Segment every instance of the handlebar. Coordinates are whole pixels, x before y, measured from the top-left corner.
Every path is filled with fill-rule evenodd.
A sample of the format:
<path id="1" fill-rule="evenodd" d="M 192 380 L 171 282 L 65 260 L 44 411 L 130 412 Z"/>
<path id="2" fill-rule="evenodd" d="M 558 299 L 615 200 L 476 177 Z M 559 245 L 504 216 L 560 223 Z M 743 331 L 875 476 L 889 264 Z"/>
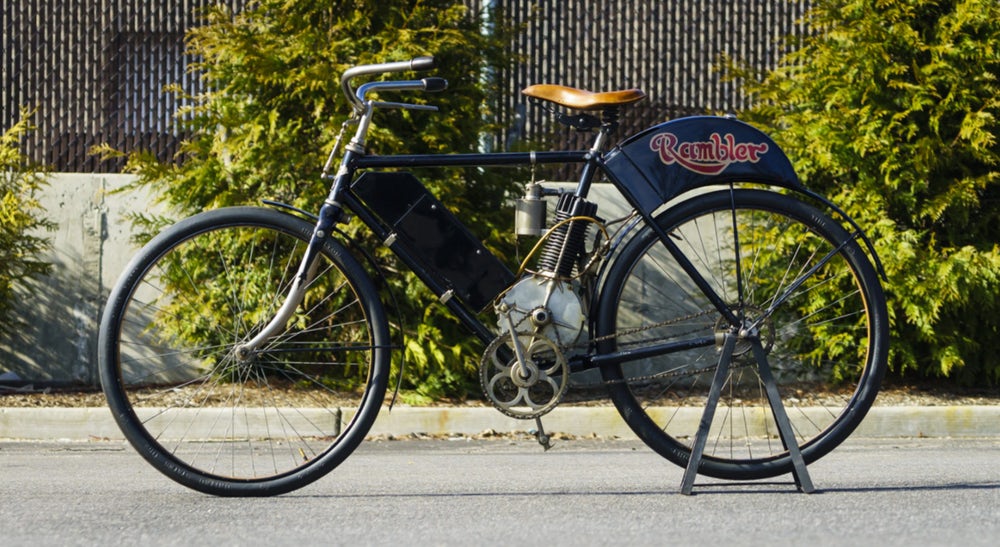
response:
<path id="1" fill-rule="evenodd" d="M 434 58 L 430 56 L 420 56 L 409 61 L 411 70 L 418 71 L 427 71 L 436 68 L 436 66 Z"/>
<path id="2" fill-rule="evenodd" d="M 437 77 L 430 78 L 426 78 L 421 81 L 424 83 L 424 90 L 428 92 L 438 92 L 446 90 L 448 85 L 448 81 L 446 79 Z"/>
<path id="3" fill-rule="evenodd" d="M 356 92 L 352 89 L 350 81 L 358 76 L 396 72 L 413 71 L 426 71 L 435 68 L 435 62 L 433 57 L 423 56 L 407 61 L 362 65 L 350 68 L 344 72 L 341 78 L 341 84 L 343 92 L 357 112 L 364 111 L 363 101 L 364 93 L 374 88 L 397 89 L 413 89 L 429 91 L 441 91 L 447 87 L 447 81 L 441 78 L 429 78 L 413 81 L 385 82 L 373 82 L 360 86 Z"/>

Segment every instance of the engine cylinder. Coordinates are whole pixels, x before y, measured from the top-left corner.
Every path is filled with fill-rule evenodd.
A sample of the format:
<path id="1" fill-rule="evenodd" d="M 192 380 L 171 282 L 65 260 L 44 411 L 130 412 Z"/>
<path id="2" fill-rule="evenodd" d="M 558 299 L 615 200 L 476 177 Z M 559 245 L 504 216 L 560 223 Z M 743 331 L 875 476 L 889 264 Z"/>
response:
<path id="1" fill-rule="evenodd" d="M 558 277 L 568 277 L 572 275 L 574 268 L 583 254 L 585 247 L 585 242 L 590 223 L 585 221 L 572 221 L 557 227 L 550 235 L 540 253 L 538 264 L 539 271 L 555 273 Z M 562 194 L 557 202 L 554 226 L 567 219 L 578 216 L 593 217 L 598 209 L 596 204 L 570 194 Z"/>

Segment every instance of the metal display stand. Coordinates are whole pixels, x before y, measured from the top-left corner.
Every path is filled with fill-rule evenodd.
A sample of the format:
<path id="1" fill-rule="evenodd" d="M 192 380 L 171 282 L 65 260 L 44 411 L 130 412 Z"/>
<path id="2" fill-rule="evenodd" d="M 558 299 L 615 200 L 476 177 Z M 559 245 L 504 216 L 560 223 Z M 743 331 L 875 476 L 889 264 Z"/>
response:
<path id="1" fill-rule="evenodd" d="M 758 365 L 760 374 L 783 446 L 789 452 L 793 465 L 792 473 L 797 487 L 802 493 L 811 493 L 815 491 L 779 393 L 764 350 L 758 338 L 751 340 L 753 353 Z M 708 400 L 701 419 L 689 461 L 682 480 L 681 494 L 689 495 L 693 493 L 694 482 L 702 459 L 710 428 L 721 393 L 723 385 L 727 377 L 738 337 L 732 333 L 726 333 L 722 351 L 709 393 Z"/>

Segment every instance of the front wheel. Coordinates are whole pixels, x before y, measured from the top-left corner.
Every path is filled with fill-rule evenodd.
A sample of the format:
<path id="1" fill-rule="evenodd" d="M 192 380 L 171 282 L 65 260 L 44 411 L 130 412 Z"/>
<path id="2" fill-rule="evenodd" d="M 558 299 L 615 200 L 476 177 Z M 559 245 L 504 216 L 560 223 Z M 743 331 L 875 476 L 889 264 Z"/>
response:
<path id="1" fill-rule="evenodd" d="M 656 221 L 739 322 L 732 324 L 708 299 L 648 226 L 626 244 L 604 280 L 595 332 L 599 354 L 688 340 L 666 355 L 601 368 L 615 405 L 633 431 L 651 448 L 677 465 L 686 466 L 718 363 L 726 333 L 753 332 L 736 344 L 698 473 L 725 479 L 748 480 L 790 473 L 792 462 L 780 439 L 768 404 L 753 344 L 763 348 L 806 463 L 817 460 L 841 443 L 862 420 L 876 396 L 887 363 L 888 323 L 885 299 L 876 272 L 854 236 L 816 208 L 783 194 L 756 190 L 725 190 L 697 196 L 662 213 Z"/>
<path id="2" fill-rule="evenodd" d="M 101 382 L 116 421 L 135 449 L 157 469 L 181 484 L 205 493 L 232 496 L 276 495 L 304 486 L 333 469 L 355 449 L 373 424 L 386 392 L 390 365 L 389 329 L 373 283 L 356 260 L 340 244 L 327 239 L 314 262 L 304 299 L 283 327 L 251 352 L 243 345 L 263 328 L 283 304 L 313 230 L 313 224 L 276 210 L 243 207 L 214 210 L 181 221 L 150 241 L 132 260 L 111 293 L 101 323 L 99 349 Z"/>

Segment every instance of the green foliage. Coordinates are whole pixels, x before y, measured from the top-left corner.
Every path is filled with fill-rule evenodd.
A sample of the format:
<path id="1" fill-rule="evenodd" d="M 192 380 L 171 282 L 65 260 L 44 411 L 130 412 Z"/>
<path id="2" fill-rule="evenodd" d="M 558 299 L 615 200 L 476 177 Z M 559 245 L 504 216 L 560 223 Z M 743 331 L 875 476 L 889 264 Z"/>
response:
<path id="1" fill-rule="evenodd" d="M 1000 141 L 1000 5 L 994 0 L 816 0 L 807 21 L 813 32 L 769 74 L 747 85 L 759 104 L 743 118 L 767 128 L 791 157 L 807 185 L 839 203 L 872 235 L 889 277 L 890 316 L 893 320 L 892 368 L 900 373 L 949 377 L 963 383 L 1000 381 L 1000 364 L 990 347 L 1000 331 L 1000 198 Z M 754 75 L 737 73 L 751 81 Z"/>
<path id="2" fill-rule="evenodd" d="M 801 376 L 796 379 L 809 381 L 819 378 L 833 384 L 856 382 L 868 352 L 870 339 L 862 335 L 868 330 L 867 318 L 861 312 L 866 307 L 858 288 L 858 281 L 843 255 L 836 255 L 807 278 L 786 303 L 777 308 L 771 318 L 781 341 L 782 351 L 796 362 L 806 366 L 782 370 L 781 358 L 775 359 L 775 365 L 788 380 L 790 372 Z M 821 238 L 805 225 L 758 211 L 754 214 L 739 216 L 740 254 L 744 257 L 743 274 L 749 293 L 759 299 L 764 295 L 780 295 L 789 289 L 791 272 L 802 272 L 815 264 L 835 248 L 826 240 Z M 756 301 L 757 306 L 766 307 L 763 302 Z M 743 355 L 745 359 L 753 360 L 751 355 Z"/>
<path id="3" fill-rule="evenodd" d="M 303 258 L 306 245 L 298 238 L 249 225 L 204 232 L 171 248 L 144 279 L 143 285 L 161 288 L 162 292 L 148 291 L 142 305 L 136 305 L 127 322 L 133 325 L 156 324 L 154 329 L 141 328 L 144 343 L 170 348 L 185 347 L 190 351 L 163 352 L 184 354 L 192 359 L 187 364 L 216 379 L 265 380 L 272 385 L 284 385 L 291 381 L 300 387 L 313 388 L 320 383 L 341 393 L 359 396 L 367 379 L 370 335 L 357 295 L 346 287 L 347 281 L 339 268 L 321 256 L 314 263 L 314 277 L 301 304 L 285 325 L 287 329 L 256 357 L 257 367 L 252 374 L 228 353 L 236 333 L 251 333 L 271 320 Z M 178 362 L 162 367 L 165 374 L 183 368 Z M 169 376 L 165 375 L 157 381 L 170 381 Z"/>
<path id="4" fill-rule="evenodd" d="M 243 13 L 233 14 L 216 7 L 205 12 L 205 24 L 188 35 L 189 50 L 201 59 L 195 66 L 210 91 L 198 96 L 182 96 L 185 106 L 176 114 L 180 130 L 189 135 L 175 163 L 161 164 L 142 152 L 131 153 L 126 169 L 139 175 L 139 185 L 151 185 L 176 217 L 206 209 L 273 199 L 316 212 L 329 189 L 319 176 L 337 133 L 350 111 L 340 89 L 340 76 L 350 65 L 405 60 L 421 55 L 434 55 L 440 68 L 434 73 L 449 80 L 449 90 L 440 94 L 396 93 L 384 99 L 431 103 L 440 107 L 440 112 L 380 111 L 370 132 L 368 147 L 378 153 L 475 152 L 489 120 L 492 84 L 484 67 L 501 63 L 505 54 L 499 34 L 484 35 L 476 15 L 454 0 L 257 0 Z M 397 271 L 383 254 L 406 319 L 408 372 L 403 385 L 430 397 L 476 390 L 474 364 L 480 351 L 467 332 L 430 301 L 431 295 L 412 274 Z M 474 172 L 436 170 L 417 174 L 443 202 L 469 220 L 470 228 L 487 241 L 503 241 L 512 217 L 505 205 L 511 181 Z M 137 217 L 146 234 L 156 233 L 170 218 Z M 347 230 L 359 238 L 367 237 L 353 225 Z"/>
<path id="5" fill-rule="evenodd" d="M 20 152 L 20 143 L 25 134 L 32 130 L 29 122 L 30 112 L 21 111 L 21 120 L 0 137 L 0 334 L 15 326 L 10 315 L 16 286 L 30 288 L 27 282 L 35 276 L 47 274 L 52 266 L 39 256 L 50 247 L 48 239 L 39 235 L 40 231 L 53 229 L 54 225 L 42 216 L 43 212 L 37 198 L 37 194 L 46 181 L 42 169 L 30 163 Z"/>

